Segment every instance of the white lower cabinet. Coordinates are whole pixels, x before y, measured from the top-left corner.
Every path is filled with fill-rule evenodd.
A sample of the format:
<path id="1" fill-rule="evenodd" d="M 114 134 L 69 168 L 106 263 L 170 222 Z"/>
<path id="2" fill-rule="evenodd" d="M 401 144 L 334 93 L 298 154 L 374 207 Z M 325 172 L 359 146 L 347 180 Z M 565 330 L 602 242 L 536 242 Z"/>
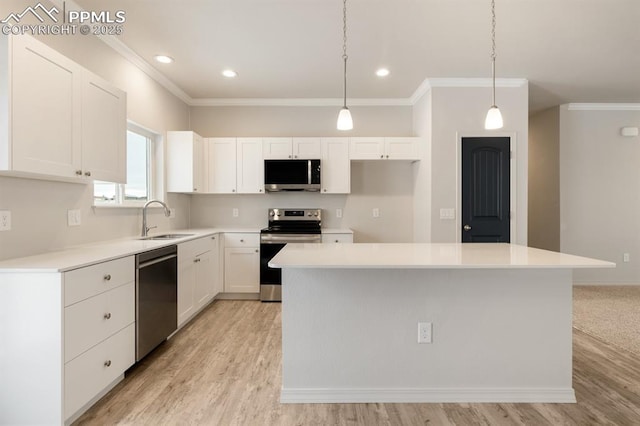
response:
<path id="1" fill-rule="evenodd" d="M 353 233 L 332 233 L 326 234 L 322 233 L 322 243 L 353 243 Z"/>
<path id="2" fill-rule="evenodd" d="M 178 327 L 182 326 L 192 317 L 209 303 L 219 293 L 221 286 L 220 282 L 219 251 L 219 235 L 213 235 L 182 243 L 178 245 Z"/>
<path id="3" fill-rule="evenodd" d="M 225 238 L 224 269 L 224 291 L 227 293 L 259 293 L 260 289 L 260 265 L 259 242 L 260 237 L 258 233 L 226 233 Z"/>
<path id="4" fill-rule="evenodd" d="M 92 348 L 65 365 L 64 379 L 65 399 L 65 419 L 70 417 L 118 378 L 127 369 L 135 363 L 135 324 L 132 323 L 111 337 Z"/>

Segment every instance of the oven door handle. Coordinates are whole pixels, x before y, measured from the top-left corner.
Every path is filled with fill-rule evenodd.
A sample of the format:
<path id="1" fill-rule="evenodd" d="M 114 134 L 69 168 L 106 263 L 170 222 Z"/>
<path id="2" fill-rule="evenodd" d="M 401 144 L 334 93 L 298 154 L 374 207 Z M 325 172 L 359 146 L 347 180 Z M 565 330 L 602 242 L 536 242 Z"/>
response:
<path id="1" fill-rule="evenodd" d="M 261 235 L 260 244 L 272 244 L 295 243 L 320 243 L 322 240 L 320 234 L 311 236 L 307 235 L 294 235 L 289 234 L 285 235 Z"/>

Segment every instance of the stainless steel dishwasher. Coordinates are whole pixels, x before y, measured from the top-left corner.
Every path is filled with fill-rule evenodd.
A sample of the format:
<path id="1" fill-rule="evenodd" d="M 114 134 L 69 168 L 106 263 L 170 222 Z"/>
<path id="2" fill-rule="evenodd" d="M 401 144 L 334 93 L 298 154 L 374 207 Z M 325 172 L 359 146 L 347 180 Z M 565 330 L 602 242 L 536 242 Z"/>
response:
<path id="1" fill-rule="evenodd" d="M 177 245 L 166 247 L 141 253 L 136 256 L 136 361 L 140 360 L 160 344 L 177 329 Z"/>

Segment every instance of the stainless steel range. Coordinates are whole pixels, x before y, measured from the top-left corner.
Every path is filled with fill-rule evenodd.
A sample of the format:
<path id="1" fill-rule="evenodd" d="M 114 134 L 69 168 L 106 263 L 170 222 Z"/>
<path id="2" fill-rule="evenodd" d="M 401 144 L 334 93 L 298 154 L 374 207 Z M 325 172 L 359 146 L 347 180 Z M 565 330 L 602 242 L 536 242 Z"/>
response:
<path id="1" fill-rule="evenodd" d="M 288 243 L 321 243 L 321 209 L 268 209 L 268 227 L 261 230 L 260 251 L 260 293 L 262 301 L 281 301 L 281 268 L 270 268 L 267 263 Z"/>

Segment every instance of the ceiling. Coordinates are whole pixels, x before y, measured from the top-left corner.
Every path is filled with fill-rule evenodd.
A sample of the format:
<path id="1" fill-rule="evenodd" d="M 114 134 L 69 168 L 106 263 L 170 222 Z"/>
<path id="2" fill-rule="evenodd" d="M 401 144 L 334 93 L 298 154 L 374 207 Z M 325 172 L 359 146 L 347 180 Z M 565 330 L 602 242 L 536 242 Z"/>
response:
<path id="1" fill-rule="evenodd" d="M 75 0 L 85 10 L 125 10 L 124 34 L 118 38 L 192 98 L 341 98 L 342 91 L 342 1 L 336 0 Z M 530 110 L 535 111 L 567 102 L 640 102 L 640 0 L 496 0 L 497 28 L 497 76 L 504 78 L 527 78 L 530 86 Z M 409 98 L 426 78 L 474 78 L 491 76 L 490 0 L 348 0 L 348 98 Z M 174 64 L 164 65 L 152 61 L 156 54 L 165 54 L 175 59 Z M 387 66 L 392 73 L 382 80 L 373 73 L 380 66 Z M 232 68 L 240 74 L 234 80 L 220 74 L 224 68 Z"/>

